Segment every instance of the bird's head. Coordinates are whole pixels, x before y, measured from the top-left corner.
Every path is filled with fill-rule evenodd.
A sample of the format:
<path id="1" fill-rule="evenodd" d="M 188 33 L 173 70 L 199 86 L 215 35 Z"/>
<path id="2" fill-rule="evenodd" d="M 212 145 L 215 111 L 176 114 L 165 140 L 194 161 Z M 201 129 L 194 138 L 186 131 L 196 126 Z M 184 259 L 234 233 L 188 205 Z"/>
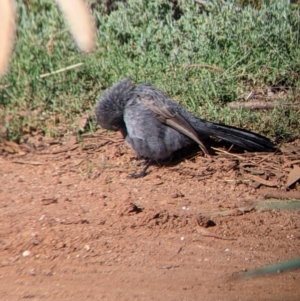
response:
<path id="1" fill-rule="evenodd" d="M 130 97 L 130 93 L 134 86 L 129 78 L 127 78 L 117 83 L 107 90 L 103 94 L 96 105 L 95 110 L 96 118 L 99 125 L 104 128 L 110 130 L 116 131 L 121 130 L 125 128 L 125 124 L 123 118 L 123 114 L 125 106 L 127 102 Z"/>

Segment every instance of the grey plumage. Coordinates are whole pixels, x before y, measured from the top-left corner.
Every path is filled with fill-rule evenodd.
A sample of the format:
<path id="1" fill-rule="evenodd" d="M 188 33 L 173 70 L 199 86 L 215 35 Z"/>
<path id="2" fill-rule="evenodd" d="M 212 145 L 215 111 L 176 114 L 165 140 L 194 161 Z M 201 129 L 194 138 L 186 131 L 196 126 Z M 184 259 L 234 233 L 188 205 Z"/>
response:
<path id="1" fill-rule="evenodd" d="M 203 152 L 209 154 L 201 139 L 213 136 L 229 142 L 250 151 L 274 151 L 274 146 L 268 139 L 260 135 L 244 130 L 203 120 L 192 115 L 158 89 L 146 83 L 142 83 L 134 86 L 129 79 L 124 79 L 114 85 L 104 93 L 98 102 L 95 109 L 96 116 L 98 124 L 107 130 L 121 131 L 128 145 L 134 149 L 138 157 L 147 159 L 148 161 L 143 171 L 135 176 L 143 176 L 151 162 L 163 160 L 168 158 L 176 151 L 182 148 L 193 144 L 198 143 Z"/>

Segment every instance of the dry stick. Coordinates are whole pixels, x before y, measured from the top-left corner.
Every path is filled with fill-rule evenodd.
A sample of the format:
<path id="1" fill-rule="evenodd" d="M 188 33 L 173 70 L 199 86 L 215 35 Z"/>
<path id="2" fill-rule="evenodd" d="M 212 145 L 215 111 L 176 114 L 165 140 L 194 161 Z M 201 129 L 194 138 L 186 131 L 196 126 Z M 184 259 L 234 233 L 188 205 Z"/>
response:
<path id="1" fill-rule="evenodd" d="M 276 151 L 271 153 L 263 158 L 258 162 L 259 165 L 263 162 L 271 157 L 276 155 L 280 150 L 280 146 L 277 150 L 276 148 Z"/>
<path id="2" fill-rule="evenodd" d="M 211 147 L 211 149 L 213 149 L 217 151 L 228 155 L 231 156 L 239 158 L 241 160 L 242 160 L 246 159 L 242 157 L 235 154 L 233 154 L 223 150 L 217 148 Z"/>
<path id="3" fill-rule="evenodd" d="M 13 85 L 10 84 L 6 84 L 8 85 L 0 85 L 0 90 L 6 89 L 10 87 L 11 86 Z M 1 66 L 0 68 L 1 70 Z M 0 73 L 1 73 L 1 72 L 0 71 Z"/>
<path id="4" fill-rule="evenodd" d="M 185 66 L 185 68 L 194 68 L 192 67 L 204 68 L 211 69 L 217 71 L 223 71 L 220 67 L 208 65 L 206 64 L 193 64 Z"/>
<path id="5" fill-rule="evenodd" d="M 300 162 L 300 160 L 292 160 L 294 161 L 290 161 L 283 164 L 282 167 L 284 168 L 288 166 L 294 165 L 295 164 L 299 164 Z"/>
<path id="6" fill-rule="evenodd" d="M 232 109 L 238 109 L 242 108 L 247 109 L 272 109 L 276 107 L 291 108 L 295 109 L 300 108 L 300 104 L 294 104 L 286 103 L 274 102 L 256 101 L 253 101 L 245 103 L 241 102 L 233 102 L 228 104 L 228 107 Z"/>
<path id="7" fill-rule="evenodd" d="M 50 76 L 55 74 L 62 73 L 62 72 L 76 68 L 84 64 L 82 63 L 78 63 L 73 65 L 57 70 L 49 73 L 47 73 L 40 75 L 40 78 L 42 78 Z"/>
<path id="8" fill-rule="evenodd" d="M 299 200 L 300 198 L 300 192 L 298 191 L 285 191 L 277 190 L 275 191 L 268 191 L 264 194 L 264 198 L 267 199 L 288 199 Z"/>
<path id="9" fill-rule="evenodd" d="M 12 163 L 21 164 L 38 165 L 43 165 L 43 164 L 42 162 L 34 161 L 28 161 L 14 160 L 13 162 L 12 160 Z"/>
<path id="10" fill-rule="evenodd" d="M 203 236 L 217 238 L 217 239 L 228 240 L 237 240 L 237 238 L 224 237 L 222 236 L 209 231 L 201 227 L 202 228 L 196 228 L 196 231 Z"/>
<path id="11" fill-rule="evenodd" d="M 235 157 L 241 160 L 244 160 L 245 158 L 228 152 L 217 148 L 211 147 L 213 149 L 220 152 L 228 155 L 231 156 Z M 251 160 L 249 160 L 249 164 L 250 163 L 257 165 L 257 163 L 256 163 Z M 264 159 L 260 161 L 262 162 L 266 159 L 264 158 Z M 271 154 L 274 155 L 274 153 Z"/>
<path id="12" fill-rule="evenodd" d="M 204 5 L 208 4 L 206 2 L 208 1 L 202 0 L 194 0 L 195 2 L 196 3 L 204 6 Z"/>
<path id="13" fill-rule="evenodd" d="M 196 3 L 204 6 L 205 5 L 209 3 L 208 1 L 204 0 L 194 0 L 195 2 Z M 224 0 L 220 0 L 220 3 L 221 1 L 224 6 L 225 2 Z"/>

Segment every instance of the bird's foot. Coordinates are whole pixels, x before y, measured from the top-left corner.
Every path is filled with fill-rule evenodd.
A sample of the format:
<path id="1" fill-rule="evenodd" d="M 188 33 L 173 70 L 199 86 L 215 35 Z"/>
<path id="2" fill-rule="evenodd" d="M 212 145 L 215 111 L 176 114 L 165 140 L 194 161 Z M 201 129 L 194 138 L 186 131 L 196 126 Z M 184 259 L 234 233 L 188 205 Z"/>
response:
<path id="1" fill-rule="evenodd" d="M 146 175 L 146 171 L 145 173 L 143 169 L 140 173 L 134 173 L 129 175 L 129 178 L 135 179 L 143 177 Z"/>
<path id="2" fill-rule="evenodd" d="M 130 174 L 129 177 L 135 179 L 143 177 L 147 174 L 146 172 L 149 167 L 153 162 L 153 160 L 147 160 L 146 162 L 145 160 L 144 167 L 140 173 L 138 173 Z"/>

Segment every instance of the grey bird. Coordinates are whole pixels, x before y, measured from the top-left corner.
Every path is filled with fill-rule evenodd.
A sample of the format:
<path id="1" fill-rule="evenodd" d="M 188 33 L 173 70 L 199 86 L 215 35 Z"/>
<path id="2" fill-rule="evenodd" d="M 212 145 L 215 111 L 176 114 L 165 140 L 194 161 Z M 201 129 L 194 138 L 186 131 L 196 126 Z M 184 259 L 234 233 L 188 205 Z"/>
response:
<path id="1" fill-rule="evenodd" d="M 171 157 L 174 152 L 183 148 L 197 143 L 205 154 L 209 153 L 202 140 L 212 136 L 223 140 L 238 146 L 249 151 L 269 152 L 276 150 L 270 140 L 258 134 L 241 129 L 225 125 L 210 122 L 196 117 L 188 112 L 158 89 L 147 83 L 142 83 L 135 86 L 128 77 L 106 90 L 96 105 L 95 110 L 96 118 L 99 125 L 104 129 L 116 131 L 121 131 L 126 143 L 136 152 L 138 159 L 147 159 L 143 169 L 140 173 L 132 175 L 135 178 L 141 177 L 145 175 L 147 169 L 152 163 L 161 161 Z"/>

